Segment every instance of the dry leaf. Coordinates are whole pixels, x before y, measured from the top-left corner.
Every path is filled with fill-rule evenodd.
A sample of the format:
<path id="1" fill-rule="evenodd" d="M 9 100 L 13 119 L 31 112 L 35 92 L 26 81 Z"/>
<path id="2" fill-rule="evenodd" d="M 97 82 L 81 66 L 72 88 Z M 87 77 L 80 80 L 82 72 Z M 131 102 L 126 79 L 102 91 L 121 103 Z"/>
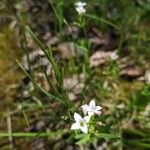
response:
<path id="1" fill-rule="evenodd" d="M 108 60 L 112 59 L 113 60 L 118 59 L 118 54 L 117 56 L 116 52 L 112 52 L 108 51 L 110 52 L 102 51 L 98 51 L 94 53 L 90 58 L 90 66 L 93 67 L 97 67 L 97 66 L 105 64 Z"/>
<path id="2" fill-rule="evenodd" d="M 65 78 L 63 84 L 65 89 L 68 93 L 68 96 L 70 100 L 74 100 L 77 99 L 77 95 L 82 93 L 82 91 L 85 85 L 84 82 L 85 78 L 84 80 L 84 75 L 82 74 L 78 75 L 73 75 L 73 76 L 69 78 Z"/>
<path id="3" fill-rule="evenodd" d="M 47 46 L 49 47 L 57 45 L 59 42 L 59 38 L 54 36 L 55 37 L 52 37 L 47 40 Z"/>
<path id="4" fill-rule="evenodd" d="M 45 68 L 48 75 L 52 74 L 52 68 L 49 61 L 46 57 L 43 51 L 39 49 L 35 51 L 29 53 L 29 60 L 31 69 L 36 69 L 42 66 Z M 22 59 L 22 63 L 25 69 L 28 70 L 29 70 L 28 62 L 27 57 L 25 54 Z"/>
<path id="5" fill-rule="evenodd" d="M 128 66 L 121 71 L 120 74 L 121 76 L 126 78 L 133 79 L 137 78 L 141 76 L 143 76 L 144 72 L 143 69 L 136 65 L 130 65 L 132 66 Z"/>
<path id="6" fill-rule="evenodd" d="M 96 28 L 92 28 L 92 32 L 90 33 L 91 35 L 89 36 L 91 36 L 90 40 L 92 45 L 92 49 L 96 50 L 101 49 L 108 51 L 110 50 L 114 50 L 116 48 L 117 44 L 117 36 L 112 32 L 107 33 L 103 33 L 103 32 Z"/>
<path id="7" fill-rule="evenodd" d="M 81 55 L 82 52 L 78 49 L 76 48 L 73 42 L 63 42 L 65 43 L 60 43 L 58 46 L 58 51 L 60 52 L 60 56 L 65 59 L 69 59 L 70 58 L 78 56 L 76 55 Z"/>
<path id="8" fill-rule="evenodd" d="M 67 26 L 67 27 L 64 32 L 64 35 L 72 37 L 75 39 L 79 37 L 81 31 L 80 30 L 77 26 L 71 25 Z"/>
<path id="9" fill-rule="evenodd" d="M 125 78 L 132 79 L 138 78 L 144 75 L 144 71 L 140 66 L 136 65 L 134 61 L 130 59 L 132 58 L 129 57 L 124 57 L 120 59 L 118 63 L 121 71 L 120 73 L 120 77 L 121 76 Z"/>

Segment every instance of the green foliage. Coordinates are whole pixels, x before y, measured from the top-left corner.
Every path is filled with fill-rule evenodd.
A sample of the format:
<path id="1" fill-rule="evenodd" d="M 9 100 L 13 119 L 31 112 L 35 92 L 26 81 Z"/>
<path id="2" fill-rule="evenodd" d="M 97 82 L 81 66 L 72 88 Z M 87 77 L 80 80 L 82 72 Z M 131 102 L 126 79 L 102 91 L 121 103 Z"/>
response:
<path id="1" fill-rule="evenodd" d="M 144 108 L 149 102 L 150 104 L 150 86 L 148 86 L 150 85 L 146 86 L 141 90 L 136 93 L 133 94 L 131 101 L 132 105 L 137 107 L 138 108 Z"/>

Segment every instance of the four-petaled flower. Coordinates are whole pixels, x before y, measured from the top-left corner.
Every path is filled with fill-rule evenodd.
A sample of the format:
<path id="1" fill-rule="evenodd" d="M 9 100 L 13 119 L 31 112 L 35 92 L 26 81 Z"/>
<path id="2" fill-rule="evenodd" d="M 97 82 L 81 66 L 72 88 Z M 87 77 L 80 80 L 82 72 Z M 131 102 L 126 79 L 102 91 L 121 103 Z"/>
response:
<path id="1" fill-rule="evenodd" d="M 89 122 L 90 118 L 90 116 L 85 116 L 83 119 L 78 113 L 74 113 L 74 118 L 76 122 L 71 126 L 71 130 L 75 130 L 80 129 L 82 132 L 87 133 L 88 132 L 88 128 L 87 123 Z"/>
<path id="2" fill-rule="evenodd" d="M 84 7 L 86 6 L 86 2 L 76 2 L 75 4 L 76 8 L 76 12 L 77 11 L 79 15 L 83 14 L 87 11 L 86 10 Z"/>
<path id="3" fill-rule="evenodd" d="M 87 115 L 91 116 L 95 114 L 100 115 L 101 113 L 101 111 L 99 111 L 103 108 L 100 106 L 96 106 L 95 101 L 93 100 L 91 100 L 88 106 L 87 104 L 86 104 L 82 106 L 81 107 L 84 114 L 84 115 L 89 114 Z"/>

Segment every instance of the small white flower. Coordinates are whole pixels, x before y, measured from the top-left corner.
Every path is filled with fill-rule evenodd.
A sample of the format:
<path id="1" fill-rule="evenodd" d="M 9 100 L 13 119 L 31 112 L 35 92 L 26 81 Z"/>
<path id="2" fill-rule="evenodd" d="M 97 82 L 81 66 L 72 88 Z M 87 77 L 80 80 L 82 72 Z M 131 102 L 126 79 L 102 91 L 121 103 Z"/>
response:
<path id="1" fill-rule="evenodd" d="M 110 57 L 111 57 L 111 60 L 116 60 L 120 57 L 115 53 L 117 52 L 113 52 Z"/>
<path id="2" fill-rule="evenodd" d="M 125 104 L 121 103 L 123 104 L 118 104 L 116 107 L 119 109 L 124 109 L 125 108 Z"/>
<path id="3" fill-rule="evenodd" d="M 150 117 L 150 102 L 145 108 L 146 109 L 142 112 L 142 116 L 143 115 L 146 117 Z"/>
<path id="4" fill-rule="evenodd" d="M 77 2 L 74 4 L 78 7 L 82 7 L 86 6 L 87 3 L 85 2 Z"/>
<path id="5" fill-rule="evenodd" d="M 150 70 L 147 70 L 145 74 L 145 79 L 147 84 L 150 84 Z"/>
<path id="6" fill-rule="evenodd" d="M 88 132 L 88 128 L 87 123 L 89 122 L 90 118 L 90 116 L 85 116 L 83 119 L 78 113 L 74 113 L 74 118 L 76 122 L 71 126 L 71 130 L 75 130 L 80 129 L 82 132 L 87 133 Z"/>
<path id="7" fill-rule="evenodd" d="M 87 11 L 86 10 L 84 7 L 86 6 L 86 3 L 84 2 L 76 2 L 75 4 L 76 8 L 76 12 L 77 11 L 79 15 L 83 14 Z"/>
<path id="8" fill-rule="evenodd" d="M 91 116 L 95 114 L 100 115 L 101 113 L 101 111 L 99 111 L 103 108 L 100 106 L 96 106 L 95 101 L 93 100 L 91 100 L 88 106 L 87 104 L 86 104 L 82 106 L 81 107 L 84 114 L 84 115 L 89 114 L 87 115 Z"/>
<path id="9" fill-rule="evenodd" d="M 80 14 L 84 14 L 86 12 L 85 8 L 81 7 L 76 7 L 77 12 Z"/>

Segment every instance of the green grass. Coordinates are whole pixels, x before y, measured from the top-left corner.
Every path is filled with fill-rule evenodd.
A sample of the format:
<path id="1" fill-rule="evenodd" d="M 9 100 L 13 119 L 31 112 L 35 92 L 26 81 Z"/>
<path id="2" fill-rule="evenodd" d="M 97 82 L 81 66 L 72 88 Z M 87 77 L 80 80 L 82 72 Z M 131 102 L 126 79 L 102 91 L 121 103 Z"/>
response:
<path id="1" fill-rule="evenodd" d="M 0 138 L 12 136 L 13 137 L 17 137 L 24 138 L 29 137 L 27 138 L 41 137 L 47 137 L 52 138 L 58 136 L 60 136 L 66 132 L 67 131 L 59 131 L 55 132 L 41 132 L 43 133 L 37 132 L 33 132 L 35 133 L 29 132 L 22 132 L 10 133 L 12 134 L 8 133 L 0 133 Z"/>

